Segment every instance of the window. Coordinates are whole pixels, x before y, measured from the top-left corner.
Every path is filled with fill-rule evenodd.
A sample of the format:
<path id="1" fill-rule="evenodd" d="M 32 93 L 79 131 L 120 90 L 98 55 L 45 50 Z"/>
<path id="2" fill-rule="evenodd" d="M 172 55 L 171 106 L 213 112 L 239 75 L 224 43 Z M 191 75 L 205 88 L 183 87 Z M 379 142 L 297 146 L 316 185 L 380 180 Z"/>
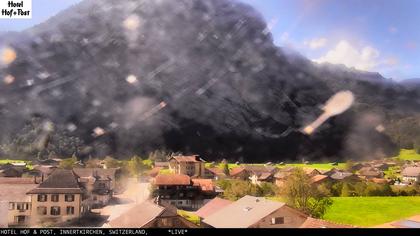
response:
<path id="1" fill-rule="evenodd" d="M 17 203 L 16 205 L 16 209 L 21 211 L 26 210 L 28 209 L 27 204 L 28 203 Z"/>
<path id="2" fill-rule="evenodd" d="M 37 201 L 40 202 L 46 202 L 47 200 L 47 195 L 45 194 L 39 194 L 37 197 Z"/>
<path id="3" fill-rule="evenodd" d="M 67 206 L 66 211 L 67 215 L 73 215 L 74 213 L 74 207 L 70 206 Z"/>
<path id="4" fill-rule="evenodd" d="M 47 213 L 47 208 L 42 206 L 38 207 L 37 208 L 37 214 L 40 215 L 46 215 Z"/>
<path id="5" fill-rule="evenodd" d="M 284 217 L 274 217 L 276 218 L 272 218 L 271 224 L 273 225 L 276 224 L 284 224 Z"/>
<path id="6" fill-rule="evenodd" d="M 68 202 L 73 202 L 74 200 L 74 195 L 72 194 L 66 194 L 65 197 L 65 201 Z"/>
<path id="7" fill-rule="evenodd" d="M 56 206 L 52 206 L 54 207 L 51 207 L 50 214 L 53 215 L 60 215 L 60 207 Z"/>
<path id="8" fill-rule="evenodd" d="M 16 224 L 17 223 L 24 223 L 26 218 L 25 216 L 15 216 L 14 220 Z"/>
<path id="9" fill-rule="evenodd" d="M 15 206 L 15 204 L 13 203 L 9 203 L 9 210 L 14 210 Z"/>
<path id="10" fill-rule="evenodd" d="M 58 194 L 55 194 L 51 195 L 51 201 L 54 202 L 58 202 L 59 200 L 59 195 Z"/>
<path id="11" fill-rule="evenodd" d="M 104 183 L 99 183 L 98 186 L 100 189 L 105 189 L 106 188 L 106 184 Z"/>

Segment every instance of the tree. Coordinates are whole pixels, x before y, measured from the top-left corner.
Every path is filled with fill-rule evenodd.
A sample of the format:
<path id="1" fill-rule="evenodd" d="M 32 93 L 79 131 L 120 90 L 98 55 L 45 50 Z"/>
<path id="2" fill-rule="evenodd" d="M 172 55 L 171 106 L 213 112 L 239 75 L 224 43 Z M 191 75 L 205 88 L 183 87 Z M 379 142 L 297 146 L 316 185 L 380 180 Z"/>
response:
<path id="1" fill-rule="evenodd" d="M 228 188 L 224 189 L 223 197 L 225 198 L 234 201 L 235 201 L 247 195 L 256 196 L 258 196 L 258 191 L 257 186 L 252 184 L 248 181 L 238 180 L 231 180 L 230 184 L 226 186 Z"/>
<path id="2" fill-rule="evenodd" d="M 339 196 L 343 197 L 347 197 L 351 196 L 350 191 L 349 184 L 347 183 L 343 183 L 343 185 L 341 191 L 341 195 Z"/>
<path id="3" fill-rule="evenodd" d="M 63 159 L 60 163 L 59 167 L 65 169 L 72 169 L 78 160 L 77 160 L 76 156 L 74 156 L 71 158 Z"/>
<path id="4" fill-rule="evenodd" d="M 353 168 L 355 164 L 352 160 L 348 160 L 345 165 L 345 169 L 350 172 L 353 172 Z"/>
<path id="5" fill-rule="evenodd" d="M 128 162 L 128 169 L 131 175 L 136 177 L 140 175 L 141 171 L 145 168 L 144 167 L 142 160 L 139 156 L 133 156 Z"/>
<path id="6" fill-rule="evenodd" d="M 416 153 L 420 154 L 420 137 L 416 137 L 415 141 L 414 139 L 414 143 L 413 147 L 414 145 L 414 151 L 415 149 Z"/>
<path id="7" fill-rule="evenodd" d="M 288 204 L 297 209 L 301 211 L 314 217 L 321 218 L 325 213 L 328 207 L 332 204 L 332 200 L 319 191 L 317 187 L 312 185 L 309 178 L 301 168 L 296 168 L 293 172 L 289 177 L 285 184 L 284 191 L 285 198 Z"/>
<path id="8" fill-rule="evenodd" d="M 109 156 L 107 156 L 104 160 L 106 168 L 117 168 L 121 166 L 119 162 L 117 162 L 119 161 Z"/>
<path id="9" fill-rule="evenodd" d="M 14 158 L 30 159 L 37 156 L 40 159 L 45 159 L 51 157 L 67 157 L 73 155 L 79 155 L 80 152 L 86 148 L 83 142 L 80 138 L 73 136 L 63 127 L 55 125 L 49 120 L 38 117 L 34 117 L 8 142 L 1 145 L 0 147 L 0 151 L 9 157 Z"/>
<path id="10" fill-rule="evenodd" d="M 229 176 L 230 175 L 230 171 L 227 163 L 223 163 L 222 161 L 221 165 L 223 172 L 226 176 Z"/>

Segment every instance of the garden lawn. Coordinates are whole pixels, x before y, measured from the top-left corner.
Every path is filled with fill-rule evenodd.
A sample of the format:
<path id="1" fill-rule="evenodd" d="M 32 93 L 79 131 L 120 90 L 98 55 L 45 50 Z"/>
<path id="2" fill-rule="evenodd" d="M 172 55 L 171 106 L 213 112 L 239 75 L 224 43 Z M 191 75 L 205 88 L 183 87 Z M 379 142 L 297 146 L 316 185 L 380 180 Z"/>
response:
<path id="1" fill-rule="evenodd" d="M 333 205 L 329 208 L 324 216 L 324 219 L 334 222 L 366 227 L 378 225 L 406 218 L 411 216 L 420 214 L 420 197 L 414 197 L 333 197 Z"/>
<path id="2" fill-rule="evenodd" d="M 415 150 L 403 149 L 401 149 L 399 154 L 396 158 L 395 156 L 396 159 L 405 160 L 420 160 L 420 154 L 416 153 Z"/>

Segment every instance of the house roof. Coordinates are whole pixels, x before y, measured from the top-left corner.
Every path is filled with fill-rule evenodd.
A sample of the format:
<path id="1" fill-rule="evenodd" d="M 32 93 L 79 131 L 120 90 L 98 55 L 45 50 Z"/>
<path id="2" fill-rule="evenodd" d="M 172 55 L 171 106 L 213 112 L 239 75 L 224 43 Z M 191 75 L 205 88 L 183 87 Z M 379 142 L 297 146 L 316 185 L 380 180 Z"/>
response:
<path id="1" fill-rule="evenodd" d="M 223 208 L 232 203 L 232 201 L 231 201 L 216 197 L 216 198 L 213 199 L 205 204 L 205 205 L 195 212 L 195 214 L 202 218 L 205 218 L 210 215 Z"/>
<path id="2" fill-rule="evenodd" d="M 269 172 L 263 172 L 265 173 L 261 173 L 258 177 L 258 180 L 266 180 L 271 177 L 273 176 L 273 174 Z"/>
<path id="3" fill-rule="evenodd" d="M 403 176 L 418 177 L 420 174 L 420 167 L 413 167 L 409 166 L 411 167 L 407 167 L 403 169 L 401 173 Z"/>
<path id="4" fill-rule="evenodd" d="M 0 184 L 35 184 L 35 179 L 33 178 L 29 178 L 11 177 L 0 177 Z M 2 189 L 1 191 L 3 191 Z"/>
<path id="5" fill-rule="evenodd" d="M 28 194 L 43 193 L 82 193 L 78 181 L 77 183 L 77 178 L 71 170 L 55 169 L 49 177 L 36 188 L 28 192 Z"/>
<path id="6" fill-rule="evenodd" d="M 237 167 L 233 168 L 230 172 L 230 176 L 234 176 L 239 174 L 243 172 L 245 169 L 246 168 L 240 167 Z"/>
<path id="7" fill-rule="evenodd" d="M 216 167 L 210 167 L 212 168 L 207 168 L 205 169 L 217 176 L 226 176 L 226 175 L 220 168 Z"/>
<path id="8" fill-rule="evenodd" d="M 333 179 L 338 180 L 342 180 L 349 177 L 353 176 L 355 174 L 348 172 L 336 172 L 330 175 L 332 176 L 329 176 Z"/>
<path id="9" fill-rule="evenodd" d="M 258 222 L 260 220 L 268 215 L 286 205 L 280 202 L 268 200 L 261 197 L 246 196 L 230 204 L 210 215 L 203 220 L 203 222 L 213 227 L 218 228 L 247 228 Z"/>
<path id="10" fill-rule="evenodd" d="M 215 187 L 211 179 L 192 179 L 193 186 L 199 186 L 201 190 L 206 192 L 207 191 L 214 191 L 215 189 Z"/>
<path id="11" fill-rule="evenodd" d="M 154 167 L 154 168 L 148 171 L 148 175 L 152 177 L 156 177 L 163 168 L 164 167 Z"/>
<path id="12" fill-rule="evenodd" d="M 312 183 L 316 183 L 321 181 L 329 177 L 326 175 L 316 175 L 312 177 L 311 176 L 310 182 Z"/>
<path id="13" fill-rule="evenodd" d="M 246 165 L 242 167 L 247 171 L 251 172 L 258 175 L 262 173 L 267 173 L 267 172 L 271 173 L 275 173 L 274 172 L 279 169 L 278 168 L 273 166 L 257 165 Z"/>
<path id="14" fill-rule="evenodd" d="M 320 173 L 317 169 L 313 168 L 310 168 L 306 167 L 304 168 L 303 169 L 303 170 L 307 175 L 310 174 L 315 171 L 316 172 Z"/>
<path id="15" fill-rule="evenodd" d="M 26 195 L 26 193 L 32 189 L 36 188 L 37 184 L 34 184 L 32 179 L 32 183 L 1 183 L 0 186 L 1 191 L 0 192 L 0 202 L 26 202 L 30 201 L 30 196 Z"/>
<path id="16" fill-rule="evenodd" d="M 305 221 L 300 227 L 301 228 L 354 228 L 354 226 L 348 225 L 339 224 L 330 222 L 325 220 L 318 219 L 310 217 L 308 217 Z"/>
<path id="17" fill-rule="evenodd" d="M 118 217 L 112 220 L 108 224 L 109 226 L 115 228 L 139 228 L 145 225 L 153 220 L 162 214 L 165 208 L 155 204 L 149 201 L 144 201 L 144 202 L 136 205 L 129 210 L 122 214 Z"/>
<path id="18" fill-rule="evenodd" d="M 203 162 L 205 161 L 198 156 L 200 155 L 193 155 L 189 156 L 174 156 L 169 159 L 169 160 L 174 159 L 178 162 Z"/>
<path id="19" fill-rule="evenodd" d="M 168 167 L 169 166 L 169 162 L 154 162 L 154 167 Z"/>
<path id="20" fill-rule="evenodd" d="M 373 168 L 369 167 L 365 167 L 359 170 L 359 175 L 370 177 L 377 177 L 382 175 L 382 172 L 380 170 Z"/>
<path id="21" fill-rule="evenodd" d="M 374 226 L 374 228 L 420 228 L 420 215 L 416 215 L 409 218 L 386 223 L 384 224 Z"/>
<path id="22" fill-rule="evenodd" d="M 295 169 L 297 168 L 293 166 L 286 166 L 288 167 L 281 168 L 280 167 L 279 172 L 291 172 Z"/>
<path id="23" fill-rule="evenodd" d="M 110 168 L 106 169 L 100 168 L 73 168 L 73 172 L 79 177 L 83 178 L 99 176 L 97 177 L 108 177 L 112 179 L 110 180 L 114 180 L 115 178 L 116 170 L 117 172 L 118 168 Z"/>
<path id="24" fill-rule="evenodd" d="M 273 176 L 277 179 L 284 179 L 291 175 L 291 172 L 286 172 L 282 171 L 281 173 L 280 171 L 278 172 Z"/>
<path id="25" fill-rule="evenodd" d="M 155 185 L 189 185 L 191 184 L 191 180 L 189 176 L 180 174 L 166 174 L 164 175 L 160 174 L 156 176 L 155 181 Z"/>
<path id="26" fill-rule="evenodd" d="M 388 180 L 387 180 L 383 178 L 372 178 L 371 181 L 378 184 L 384 184 L 388 183 Z"/>

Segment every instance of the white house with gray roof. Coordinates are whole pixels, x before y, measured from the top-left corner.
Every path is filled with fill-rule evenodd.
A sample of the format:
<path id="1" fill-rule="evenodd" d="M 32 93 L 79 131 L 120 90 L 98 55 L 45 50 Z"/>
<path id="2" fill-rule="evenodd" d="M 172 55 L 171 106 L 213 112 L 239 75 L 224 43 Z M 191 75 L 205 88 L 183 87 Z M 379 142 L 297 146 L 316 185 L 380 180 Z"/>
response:
<path id="1" fill-rule="evenodd" d="M 202 221 L 205 226 L 216 228 L 295 228 L 301 226 L 306 220 L 308 216 L 288 206 L 284 203 L 275 201 L 268 200 L 262 197 L 245 196 L 208 216 Z"/>

